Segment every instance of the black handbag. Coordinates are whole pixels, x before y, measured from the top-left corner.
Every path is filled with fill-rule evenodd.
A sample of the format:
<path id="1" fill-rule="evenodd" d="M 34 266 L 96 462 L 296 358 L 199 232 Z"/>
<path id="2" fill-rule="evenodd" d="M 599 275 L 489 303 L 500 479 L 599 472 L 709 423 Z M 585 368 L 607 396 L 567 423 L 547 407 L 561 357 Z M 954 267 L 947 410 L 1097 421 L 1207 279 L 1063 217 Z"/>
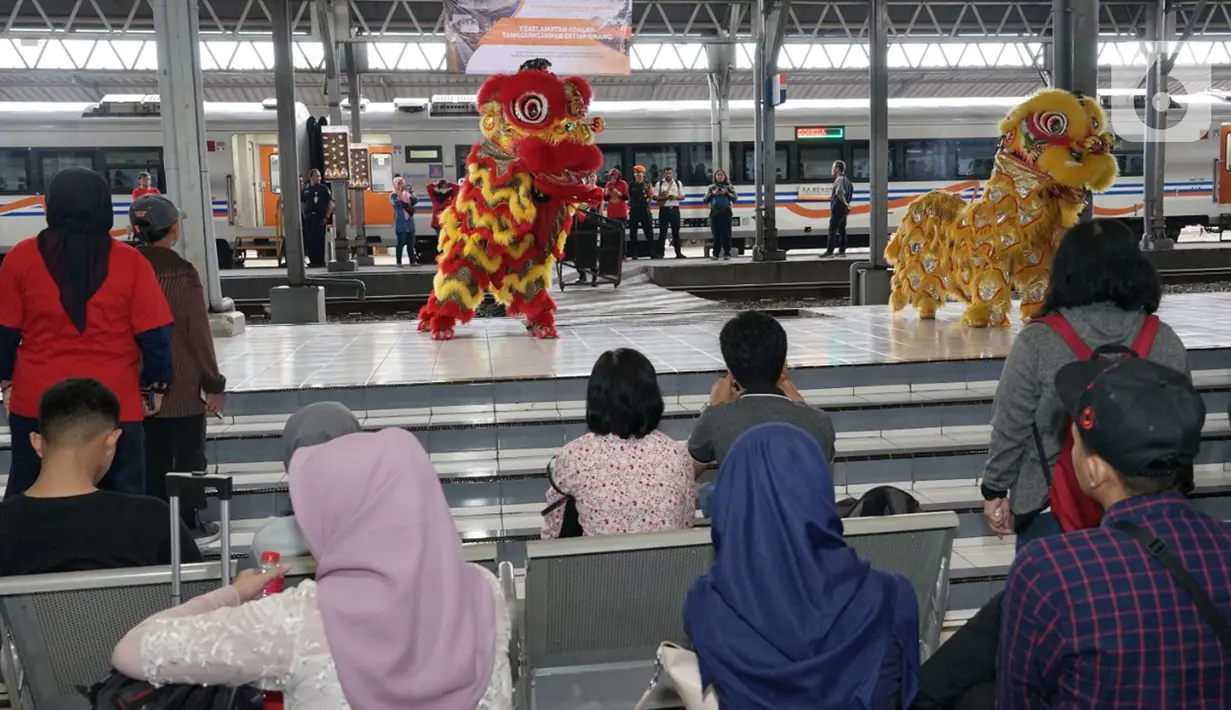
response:
<path id="1" fill-rule="evenodd" d="M 89 701 L 92 710 L 262 710 L 264 705 L 264 694 L 261 690 L 251 686 L 234 687 L 175 684 L 156 687 L 147 682 L 128 677 L 114 670 L 109 677 L 88 689 L 78 688 L 79 692 Z"/>
<path id="2" fill-rule="evenodd" d="M 559 538 L 583 537 L 584 532 L 580 522 L 575 498 L 561 490 L 554 481 L 554 472 L 555 458 L 548 463 L 546 471 L 549 484 L 561 497 L 542 511 L 544 517 L 563 506 L 563 519 Z"/>

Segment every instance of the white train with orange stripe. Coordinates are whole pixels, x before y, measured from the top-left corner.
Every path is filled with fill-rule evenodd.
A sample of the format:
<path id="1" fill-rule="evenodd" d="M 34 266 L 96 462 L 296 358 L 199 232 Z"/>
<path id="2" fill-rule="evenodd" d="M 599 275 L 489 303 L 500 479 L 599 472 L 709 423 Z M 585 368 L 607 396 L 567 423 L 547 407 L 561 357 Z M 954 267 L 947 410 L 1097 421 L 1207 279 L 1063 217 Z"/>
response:
<path id="1" fill-rule="evenodd" d="M 123 97 L 99 105 L 0 103 L 0 234 L 0 254 L 44 227 L 41 187 L 59 167 L 83 164 L 107 175 L 115 190 L 116 234 L 123 236 L 131 189 L 139 172 L 148 171 L 161 183 L 161 129 L 158 115 L 131 115 L 138 97 Z M 815 246 L 825 235 L 830 164 L 840 158 L 849 165 L 856 192 L 848 230 L 857 237 L 868 232 L 868 102 L 857 100 L 796 100 L 777 107 L 777 224 L 787 247 Z M 1021 98 L 906 99 L 890 101 L 890 226 L 913 197 L 938 188 L 973 196 L 990 169 L 998 119 Z M 424 231 L 430 224 L 424 186 L 441 175 L 456 180 L 466 152 L 479 135 L 475 119 L 462 96 L 364 104 L 362 132 L 370 154 L 373 187 L 363 198 L 369 236 L 391 236 L 392 213 L 388 193 L 395 175 L 409 176 L 423 202 L 416 224 Z M 266 104 L 207 104 L 205 109 L 209 167 L 216 237 L 273 235 L 276 229 L 280 191 L 277 166 L 276 110 Z M 686 189 L 683 219 L 684 233 L 708 233 L 701 196 L 714 166 L 709 102 L 594 102 L 592 111 L 607 121 L 601 141 L 607 168 L 619 167 L 627 174 L 639 163 L 652 174 L 673 166 Z M 1231 228 L 1231 104 L 1221 94 L 1176 99 L 1182 107 L 1195 102 L 1211 109 L 1210 128 L 1199 141 L 1167 145 L 1165 207 L 1171 232 L 1192 225 Z M 752 227 L 752 112 L 750 102 L 736 102 L 730 104 L 728 170 L 739 190 L 736 236 Z M 1142 145 L 1117 144 L 1122 175 L 1113 187 L 1095 199 L 1096 215 L 1140 220 L 1143 200 Z M 302 141 L 310 112 L 300 105 L 297 109 Z"/>

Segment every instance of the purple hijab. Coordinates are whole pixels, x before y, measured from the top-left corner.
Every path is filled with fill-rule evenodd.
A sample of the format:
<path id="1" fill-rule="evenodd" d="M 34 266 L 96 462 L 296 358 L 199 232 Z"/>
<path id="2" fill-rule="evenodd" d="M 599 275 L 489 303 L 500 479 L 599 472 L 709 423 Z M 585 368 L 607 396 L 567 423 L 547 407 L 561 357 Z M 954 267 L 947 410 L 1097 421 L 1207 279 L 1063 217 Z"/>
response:
<path id="1" fill-rule="evenodd" d="M 356 433 L 297 451 L 291 461 L 290 490 L 299 526 L 317 561 L 317 599 L 341 687 L 350 705 L 358 710 L 458 710 L 475 707 L 488 689 L 495 659 L 496 601 L 483 571 L 464 562 L 458 533 L 430 458 L 412 433 L 399 429 L 388 429 L 375 433 Z"/>

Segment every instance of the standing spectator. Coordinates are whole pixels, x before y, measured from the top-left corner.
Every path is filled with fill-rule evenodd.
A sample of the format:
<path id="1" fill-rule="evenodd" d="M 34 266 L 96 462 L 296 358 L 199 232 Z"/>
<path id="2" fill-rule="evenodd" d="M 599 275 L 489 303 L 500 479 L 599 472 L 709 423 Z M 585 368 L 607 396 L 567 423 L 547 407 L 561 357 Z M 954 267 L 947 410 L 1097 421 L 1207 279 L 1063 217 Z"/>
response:
<path id="1" fill-rule="evenodd" d="M 628 245 L 629 258 L 637 258 L 642 256 L 641 252 L 645 250 L 645 256 L 652 257 L 656 250 L 654 245 L 653 224 L 650 208 L 653 197 L 653 188 L 646 180 L 645 168 L 637 164 L 634 168 L 634 181 L 628 185 L 629 231 Z M 647 248 L 643 250 L 637 247 L 637 237 L 639 229 L 644 232 Z"/>
<path id="2" fill-rule="evenodd" d="M 301 206 L 303 217 L 303 242 L 310 267 L 323 267 L 327 265 L 326 250 L 326 229 L 335 207 L 330 187 L 321 181 L 321 172 L 314 168 L 309 175 L 309 184 L 301 190 Z"/>
<path id="3" fill-rule="evenodd" d="M 130 222 L 134 231 L 145 245 L 140 250 L 153 267 L 174 318 L 172 337 L 173 384 L 169 389 L 159 412 L 145 421 L 146 494 L 167 500 L 166 475 L 171 472 L 202 472 L 206 470 L 206 415 L 221 413 L 226 382 L 218 367 L 203 286 L 194 266 L 173 249 L 181 234 L 181 221 L 186 217 L 168 198 L 158 195 L 150 195 L 135 200 L 130 207 Z M 198 491 L 199 498 L 182 501 L 180 511 L 186 525 L 199 539 L 214 534 L 213 526 L 201 522 L 199 514 L 206 501 Z"/>
<path id="4" fill-rule="evenodd" d="M 431 226 L 438 238 L 441 227 L 439 220 L 441 212 L 447 207 L 451 206 L 459 185 L 442 178 L 435 183 L 429 183 L 426 188 L 432 207 L 432 219 Z"/>
<path id="5" fill-rule="evenodd" d="M 390 201 L 394 212 L 395 222 L 396 245 L 395 250 L 397 265 L 402 265 L 402 257 L 404 248 L 408 253 L 409 263 L 413 265 L 417 262 L 414 244 L 415 230 L 414 217 L 415 207 L 418 201 L 409 182 L 401 177 L 396 177 L 393 182 L 393 191 L 390 195 Z"/>
<path id="6" fill-rule="evenodd" d="M 35 238 L 19 242 L 0 264 L 0 387 L 9 416 L 11 440 L 11 462 L 5 497 L 25 492 L 38 476 L 40 462 L 29 437 L 38 431 L 38 402 L 47 388 L 71 376 L 98 380 L 121 400 L 120 438 L 111 468 L 99 485 L 104 489 L 134 493 L 145 491 L 143 418 L 158 412 L 172 377 L 171 341 L 172 315 L 151 265 L 137 250 L 114 240 L 109 233 L 115 224 L 109 183 L 100 175 L 82 168 L 68 168 L 53 175 L 45 195 L 47 227 Z"/>
<path id="7" fill-rule="evenodd" d="M 1066 416 L 1052 384 L 1060 367 L 1080 358 L 1050 323 L 1036 322 L 1025 326 L 1014 341 L 1005 362 L 993 402 L 989 455 L 982 477 L 985 517 L 992 530 L 1001 536 L 1016 533 L 1019 548 L 1031 539 L 1060 532 L 1059 523 L 1048 510 L 1048 480 L 1059 458 L 1067 433 Z M 1072 226 L 1058 245 L 1040 317 L 1059 314 L 1081 342 L 1093 351 L 1103 348 L 1125 349 L 1133 344 L 1161 302 L 1161 286 L 1156 269 L 1141 252 L 1131 231 L 1118 220 L 1096 220 Z M 1186 373 L 1190 371 L 1187 350 L 1173 330 L 1160 322 L 1145 358 Z M 1046 462 L 1039 462 L 1039 446 L 1046 454 Z"/>
<path id="8" fill-rule="evenodd" d="M 838 160 L 833 163 L 831 172 L 833 179 L 830 201 L 830 220 L 828 232 L 827 249 L 823 256 L 832 256 L 836 247 L 839 256 L 844 256 L 847 248 L 847 219 L 850 212 L 853 198 L 853 185 L 846 175 L 846 166 L 844 161 Z"/>
<path id="9" fill-rule="evenodd" d="M 726 260 L 730 260 L 733 214 L 733 205 L 737 199 L 737 193 L 733 185 L 731 185 L 724 170 L 718 169 L 714 173 L 713 182 L 709 187 L 703 200 L 710 208 L 709 221 L 712 237 L 712 259 L 717 260 L 721 257 Z"/>
<path id="10" fill-rule="evenodd" d="M 609 171 L 607 180 L 604 187 L 604 200 L 606 204 L 606 217 L 622 222 L 627 230 L 628 225 L 629 209 L 628 203 L 629 197 L 629 185 L 622 177 L 621 172 L 614 168 Z"/>
<path id="11" fill-rule="evenodd" d="M 1079 488 L 1106 511 L 1101 526 L 1033 540 L 1020 551 L 1008 576 L 1003 599 L 1003 627 L 997 659 L 997 705 L 998 710 L 1140 708 L 1183 708 L 1187 710 L 1226 710 L 1231 694 L 1231 526 L 1196 509 L 1177 490 L 1179 479 L 1190 473 L 1201 448 L 1207 407 L 1185 373 L 1142 358 L 1087 360 L 1066 364 L 1056 375 L 1053 388 L 1072 422 L 1074 473 Z"/>
<path id="12" fill-rule="evenodd" d="M 138 177 L 138 187 L 133 190 L 131 196 L 134 201 L 143 196 L 148 195 L 157 195 L 161 194 L 157 187 L 152 186 L 152 179 L 150 173 L 146 172 L 141 172 Z"/>
<path id="13" fill-rule="evenodd" d="M 787 424 L 763 424 L 739 436 L 724 464 L 714 502 L 713 533 L 715 561 L 687 594 L 684 610 L 685 627 L 697 654 L 702 686 L 714 688 L 720 708 L 747 710 L 894 710 L 909 707 L 917 692 L 919 671 L 919 608 L 913 589 L 905 578 L 871 568 L 844 540 L 842 522 L 836 509 L 834 480 L 825 453 L 810 434 Z"/>
<path id="14" fill-rule="evenodd" d="M 654 194 L 659 205 L 659 241 L 656 254 L 661 259 L 664 255 L 668 229 L 670 229 L 672 237 L 672 244 L 677 259 L 686 258 L 681 249 L 680 232 L 680 204 L 684 197 L 683 184 L 675 178 L 674 168 L 668 167 L 664 169 L 662 178 L 657 184 L 654 190 Z"/>
<path id="15" fill-rule="evenodd" d="M 99 481 L 108 471 L 122 439 L 119 399 L 99 382 L 89 379 L 67 379 L 47 389 L 39 402 L 38 431 L 30 436 L 43 464 L 36 480 L 25 492 L 0 502 L 0 576 L 23 575 L 162 565 L 171 563 L 170 510 L 167 504 L 146 496 L 98 490 Z M 186 563 L 202 561 L 201 551 L 185 529 L 181 538 L 182 559 Z"/>
<path id="16" fill-rule="evenodd" d="M 673 530 L 691 526 L 696 518 L 696 483 L 690 456 L 681 445 L 657 429 L 665 406 L 653 366 L 643 354 L 633 349 L 619 349 L 606 352 L 596 361 L 588 382 L 586 405 L 587 433 L 565 445 L 557 457 L 554 472 L 555 486 L 546 492 L 549 506 L 562 498 L 561 491 L 575 498 L 580 523 L 586 536 Z M 562 505 L 545 516 L 542 534 L 545 539 L 560 536 L 564 513 Z"/>

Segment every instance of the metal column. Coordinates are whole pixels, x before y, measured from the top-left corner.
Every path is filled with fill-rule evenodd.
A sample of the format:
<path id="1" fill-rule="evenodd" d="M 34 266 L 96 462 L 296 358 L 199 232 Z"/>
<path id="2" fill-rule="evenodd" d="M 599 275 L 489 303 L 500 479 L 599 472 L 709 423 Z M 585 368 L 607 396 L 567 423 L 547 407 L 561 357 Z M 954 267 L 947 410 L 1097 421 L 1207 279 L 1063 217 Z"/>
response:
<path id="1" fill-rule="evenodd" d="M 853 304 L 878 305 L 888 304 L 891 279 L 882 255 L 889 236 L 888 176 L 889 156 L 888 123 L 888 0 L 872 0 L 869 17 L 870 101 L 869 172 L 870 190 L 869 215 L 870 225 L 869 240 L 870 258 L 868 262 L 852 263 L 851 298 Z"/>
<path id="2" fill-rule="evenodd" d="M 1053 19 L 1051 48 L 1051 57 L 1052 87 L 1057 89 L 1072 90 L 1073 86 L 1073 38 L 1071 16 L 1071 0 L 1053 0 Z"/>
<path id="3" fill-rule="evenodd" d="M 336 39 L 340 36 L 340 32 L 349 32 L 349 14 L 345 2 L 336 8 L 327 0 L 317 0 L 314 7 L 316 22 L 323 50 L 329 126 L 343 126 L 341 106 L 342 97 Z M 348 230 L 349 212 L 349 192 L 345 181 L 331 181 L 331 191 L 336 206 L 333 217 L 334 233 L 333 247 L 334 259 L 328 265 L 330 271 L 351 271 L 355 266 L 350 262 Z"/>
<path id="4" fill-rule="evenodd" d="M 348 92 L 350 99 L 350 116 L 351 140 L 355 143 L 362 143 L 360 78 L 357 65 L 355 45 L 347 41 L 344 51 L 347 62 Z M 367 249 L 364 194 L 366 190 L 353 190 L 352 194 L 354 198 L 355 237 L 360 246 L 357 261 L 362 265 L 370 265 L 374 263 Z"/>
<path id="5" fill-rule="evenodd" d="M 1053 0 L 1053 34 L 1051 47 L 1052 87 L 1094 97 L 1098 94 L 1099 1 L 1099 0 Z M 1089 220 L 1093 217 L 1093 196 L 1087 193 L 1086 206 L 1081 219 Z"/>
<path id="6" fill-rule="evenodd" d="M 299 147 L 297 139 L 295 82 L 294 74 L 290 0 L 276 0 L 267 4 L 272 18 L 276 109 L 278 132 L 279 175 L 283 198 L 281 204 L 285 255 L 288 274 L 288 284 L 292 287 L 302 287 L 305 283 L 304 251 L 300 205 L 296 189 L 299 178 Z"/>
<path id="7" fill-rule="evenodd" d="M 163 167 L 169 196 L 188 217 L 181 226 L 180 248 L 202 277 L 210 310 L 217 313 L 234 310 L 230 300 L 222 298 L 214 229 L 213 207 L 205 141 L 199 34 L 199 0 L 152 0 L 158 58 L 158 72 L 163 140 Z"/>
<path id="8" fill-rule="evenodd" d="M 728 40 L 709 44 L 706 47 L 709 70 L 707 77 L 711 107 L 711 139 L 714 170 L 721 169 L 729 173 L 730 169 L 729 147 L 730 141 L 729 112 L 730 76 L 733 65 L 734 44 Z"/>
<path id="9" fill-rule="evenodd" d="M 1168 47 L 1175 37 L 1175 9 L 1165 0 L 1157 0 L 1147 11 L 1147 37 L 1150 50 L 1146 92 L 1146 124 L 1144 154 L 1144 233 L 1142 239 L 1142 249 L 1163 249 L 1173 247 L 1175 243 L 1168 238 L 1163 203 L 1164 190 L 1165 134 L 1170 97 L 1167 92 L 1168 80 Z"/>
<path id="10" fill-rule="evenodd" d="M 754 75 L 755 88 L 760 104 L 760 123 L 756 138 L 761 144 L 759 163 L 761 174 L 757 182 L 762 193 L 758 213 L 756 246 L 753 252 L 753 261 L 780 261 L 785 259 L 785 251 L 779 249 L 776 222 L 776 125 L 773 98 L 771 94 L 773 79 L 778 69 L 777 61 L 781 48 L 785 21 L 790 5 L 790 0 L 759 0 L 758 11 L 761 16 L 758 25 L 760 32 L 756 36 L 759 79 Z"/>
<path id="11" fill-rule="evenodd" d="M 764 65 L 763 58 L 765 39 L 765 3 L 774 0 L 757 0 L 753 8 L 752 31 L 754 40 L 753 73 L 754 128 L 753 137 L 754 219 L 755 235 L 753 252 L 754 256 L 764 250 L 764 187 L 766 160 L 763 142 L 764 124 Z"/>

